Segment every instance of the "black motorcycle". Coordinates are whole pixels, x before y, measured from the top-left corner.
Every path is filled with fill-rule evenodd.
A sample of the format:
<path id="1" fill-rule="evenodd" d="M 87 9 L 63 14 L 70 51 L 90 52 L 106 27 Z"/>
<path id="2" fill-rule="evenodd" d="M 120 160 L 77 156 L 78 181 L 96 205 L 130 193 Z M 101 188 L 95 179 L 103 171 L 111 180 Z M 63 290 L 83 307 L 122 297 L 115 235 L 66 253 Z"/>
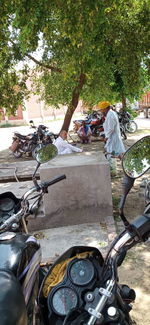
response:
<path id="1" fill-rule="evenodd" d="M 44 125 L 35 126 L 32 120 L 31 119 L 30 124 L 31 128 L 35 129 L 36 131 L 27 135 L 23 135 L 17 132 L 14 132 L 12 145 L 11 145 L 9 149 L 11 150 L 15 158 L 19 158 L 23 155 L 31 156 L 35 159 L 37 151 L 40 149 L 47 144 L 51 144 L 56 137 L 59 136 L 49 131 L 47 127 Z"/>
<path id="2" fill-rule="evenodd" d="M 132 118 L 129 112 L 125 111 L 120 111 L 122 112 L 118 112 L 118 116 L 120 125 L 121 125 L 122 129 L 124 129 L 124 132 L 132 133 L 136 132 L 138 127 L 135 121 L 133 120 L 132 119 Z"/>
<path id="3" fill-rule="evenodd" d="M 150 167 L 150 135 L 141 139 L 126 152 L 123 159 L 123 167 L 125 174 L 123 185 L 124 190 L 120 205 L 120 214 L 125 227 L 125 230 L 115 239 L 110 248 L 106 258 L 103 258 L 99 250 L 93 247 L 86 247 L 80 246 L 76 247 L 72 247 L 63 254 L 52 266 L 44 279 L 39 292 L 39 304 L 41 312 L 43 316 L 43 324 L 50 325 L 92 325 L 96 324 L 109 325 L 128 325 L 135 324 L 130 317 L 130 312 L 132 308 L 132 303 L 136 297 L 135 291 L 127 285 L 119 283 L 119 279 L 117 269 L 122 263 L 128 250 L 139 243 L 147 240 L 150 235 L 150 201 L 148 202 L 143 214 L 130 224 L 124 214 L 124 206 L 126 197 L 134 183 L 134 180 L 144 174 Z"/>
<path id="4" fill-rule="evenodd" d="M 28 234 L 27 223 L 27 217 L 36 213 L 39 207 L 43 195 L 48 191 L 48 187 L 66 178 L 64 174 L 52 180 L 41 183 L 38 183 L 35 176 L 37 170 L 41 163 L 43 163 L 55 157 L 57 153 L 57 148 L 51 144 L 44 147 L 38 152 L 37 157 L 38 164 L 33 177 L 34 186 L 24 194 L 22 198 L 18 198 L 11 192 L 5 192 L 0 195 L 0 284 L 1 288 L 0 293 L 0 325 L 40 325 L 40 317 L 37 304 L 37 299 L 40 281 L 44 273 L 42 267 L 40 267 L 41 257 L 41 248 L 36 238 Z"/>
<path id="5" fill-rule="evenodd" d="M 37 143 L 35 147 L 33 148 L 32 149 L 32 157 L 35 158 L 38 151 L 40 149 L 44 146 L 48 144 L 52 144 L 54 140 L 58 137 L 58 134 L 52 133 L 54 132 L 49 131 L 48 127 L 42 124 L 38 125 L 40 126 L 35 126 L 33 120 L 30 120 L 30 124 L 32 129 L 33 127 L 36 131 L 35 134 L 37 134 Z"/>

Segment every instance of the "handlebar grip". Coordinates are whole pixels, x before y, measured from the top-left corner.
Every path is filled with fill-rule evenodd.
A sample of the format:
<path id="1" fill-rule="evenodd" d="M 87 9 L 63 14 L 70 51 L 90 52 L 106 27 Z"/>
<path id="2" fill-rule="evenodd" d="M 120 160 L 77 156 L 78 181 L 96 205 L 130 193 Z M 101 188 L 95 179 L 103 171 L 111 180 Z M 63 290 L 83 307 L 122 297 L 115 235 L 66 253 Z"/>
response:
<path id="1" fill-rule="evenodd" d="M 46 188 L 64 179 L 66 179 L 66 175 L 65 174 L 60 176 L 59 176 L 50 181 L 46 181 L 41 183 L 41 187 L 44 188 Z"/>

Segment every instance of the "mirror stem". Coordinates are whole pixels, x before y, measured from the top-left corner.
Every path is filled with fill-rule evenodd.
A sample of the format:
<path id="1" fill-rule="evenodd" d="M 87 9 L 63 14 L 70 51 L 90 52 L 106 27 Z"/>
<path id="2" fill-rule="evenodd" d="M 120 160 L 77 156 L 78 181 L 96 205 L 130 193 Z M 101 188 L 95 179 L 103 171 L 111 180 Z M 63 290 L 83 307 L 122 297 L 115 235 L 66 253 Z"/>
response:
<path id="1" fill-rule="evenodd" d="M 125 174 L 122 182 L 123 191 L 123 195 L 121 197 L 119 207 L 120 212 L 120 216 L 126 228 L 127 227 L 130 225 L 130 224 L 126 218 L 124 214 L 124 207 L 126 199 L 126 198 L 129 192 L 133 186 L 135 179 L 134 179 L 130 177 Z"/>
<path id="2" fill-rule="evenodd" d="M 41 164 L 38 162 L 36 168 L 32 177 L 32 179 L 35 179 L 35 176 L 37 171 Z"/>
<path id="3" fill-rule="evenodd" d="M 37 180 L 35 176 L 38 169 L 41 164 L 38 162 L 36 168 L 32 177 L 33 182 L 36 188 L 38 189 L 39 188 Z"/>

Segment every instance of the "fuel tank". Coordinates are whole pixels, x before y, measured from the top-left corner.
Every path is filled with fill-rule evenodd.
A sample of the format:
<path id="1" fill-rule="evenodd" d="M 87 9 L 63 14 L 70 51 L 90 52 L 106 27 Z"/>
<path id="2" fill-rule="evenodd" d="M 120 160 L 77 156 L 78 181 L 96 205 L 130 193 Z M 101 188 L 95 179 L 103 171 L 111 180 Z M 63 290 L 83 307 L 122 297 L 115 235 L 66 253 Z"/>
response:
<path id="1" fill-rule="evenodd" d="M 21 281 L 29 269 L 32 265 L 33 264 L 39 264 L 41 260 L 41 251 L 40 246 L 37 241 L 33 236 L 25 234 L 10 232 L 5 232 L 1 234 L 0 235 L 0 263 L 1 269 L 4 269 L 12 271 L 15 276 Z"/>
<path id="2" fill-rule="evenodd" d="M 27 313 L 24 296 L 19 282 L 16 278 L 12 273 L 12 272 L 4 270 L 0 270 L 0 289 L 1 287 L 0 294 L 0 324 L 3 325 L 8 325 L 6 324 L 13 325 L 26 325 L 28 324 L 27 317 Z"/>

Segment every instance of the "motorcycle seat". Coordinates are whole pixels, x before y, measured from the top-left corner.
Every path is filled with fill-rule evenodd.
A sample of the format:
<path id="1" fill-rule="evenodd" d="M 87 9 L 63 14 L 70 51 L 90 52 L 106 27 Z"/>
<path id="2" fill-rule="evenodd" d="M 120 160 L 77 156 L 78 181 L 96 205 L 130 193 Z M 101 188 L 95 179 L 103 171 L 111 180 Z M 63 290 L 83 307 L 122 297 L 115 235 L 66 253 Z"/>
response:
<path id="1" fill-rule="evenodd" d="M 12 272 L 1 269 L 0 272 L 0 289 L 1 287 L 0 294 L 0 324 L 3 325 L 27 325 L 27 317 L 25 301 L 22 290 L 21 286 L 18 280 L 13 274 Z"/>
<path id="2" fill-rule="evenodd" d="M 40 125 L 39 124 L 38 129 L 41 129 L 44 130 L 48 128 L 44 125 Z"/>
<path id="3" fill-rule="evenodd" d="M 23 140 L 30 140 L 34 135 L 35 134 L 23 135 L 19 133 L 15 132 L 14 135 Z"/>

